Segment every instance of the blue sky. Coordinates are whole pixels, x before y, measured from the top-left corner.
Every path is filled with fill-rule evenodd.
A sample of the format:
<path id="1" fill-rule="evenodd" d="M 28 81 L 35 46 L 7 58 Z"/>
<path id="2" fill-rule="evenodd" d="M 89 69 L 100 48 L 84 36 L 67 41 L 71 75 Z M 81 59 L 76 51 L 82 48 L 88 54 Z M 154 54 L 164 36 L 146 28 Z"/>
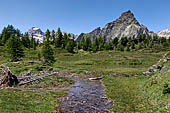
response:
<path id="1" fill-rule="evenodd" d="M 8 26 L 6 25 L 11 24 L 15 27 L 19 29 L 24 33 L 25 32 L 32 27 L 40 27 L 45 32 L 47 28 L 51 30 L 53 29 L 57 30 L 58 27 L 60 27 L 62 31 L 78 34 L 82 32 L 89 32 L 98 27 L 103 27 L 107 23 L 112 21 L 119 17 L 121 13 L 130 9 L 134 14 L 138 21 L 148 27 L 149 30 L 156 32 L 170 27 L 170 0 L 0 0 L 0 31 L 2 31 L 3 27 Z"/>

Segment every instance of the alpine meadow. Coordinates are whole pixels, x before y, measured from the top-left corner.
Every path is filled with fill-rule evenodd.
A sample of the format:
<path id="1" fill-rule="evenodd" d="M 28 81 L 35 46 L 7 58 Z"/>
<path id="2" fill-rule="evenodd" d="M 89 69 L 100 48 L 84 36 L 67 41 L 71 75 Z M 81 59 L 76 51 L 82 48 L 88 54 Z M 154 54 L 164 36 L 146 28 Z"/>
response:
<path id="1" fill-rule="evenodd" d="M 57 3 L 52 0 L 39 1 L 38 5 L 36 5 L 36 13 L 32 12 L 37 2 L 30 0 L 30 3 L 24 1 L 20 2 L 31 6 L 25 8 L 17 3 L 9 2 L 9 4 L 15 4 L 14 9 L 15 15 L 22 15 L 19 20 L 11 21 L 12 12 L 8 12 L 7 3 L 3 1 L 3 7 L 6 7 L 6 14 L 2 13 L 0 21 L 4 22 L 6 26 L 0 22 L 0 26 L 1 30 L 0 35 L 0 113 L 170 113 L 170 28 L 157 32 L 148 30 L 152 27 L 147 27 L 141 23 L 146 22 L 146 23 L 158 21 L 160 17 L 150 21 L 151 16 L 148 16 L 144 9 L 132 6 L 139 4 L 137 1 L 128 3 L 124 1 L 122 7 L 126 7 L 122 13 L 119 5 L 112 8 L 115 12 L 111 14 L 106 11 L 113 2 L 108 1 L 110 4 L 103 2 L 95 4 L 101 6 L 106 5 L 102 9 L 94 5 L 94 0 L 80 3 L 77 0 L 77 5 L 71 2 L 58 1 Z M 106 24 L 102 27 L 97 27 L 90 32 L 82 33 L 73 33 L 65 32 L 66 28 L 62 26 L 62 22 L 67 20 L 68 16 L 70 24 L 67 24 L 68 29 L 75 29 L 77 25 L 81 26 L 81 17 L 83 12 L 84 17 L 88 15 L 87 21 L 97 22 L 103 19 L 107 20 L 104 15 L 113 16 L 117 11 L 120 17 Z M 154 14 L 158 16 L 164 13 L 163 9 L 154 7 L 155 10 L 162 10 Z M 45 26 L 45 32 L 39 27 L 32 26 L 37 22 L 41 26 Z M 146 15 L 147 19 L 137 21 L 136 15 L 140 18 Z M 94 23 L 89 25 L 77 28 L 78 31 L 86 28 Z M 24 26 L 29 25 L 30 29 L 24 32 Z M 99 14 L 102 16 L 99 20 L 93 18 Z M 29 17 L 30 21 L 24 22 L 29 14 L 33 15 Z M 66 4 L 62 7 L 56 3 Z M 20 5 L 26 13 L 21 12 Z M 52 24 L 59 25 L 53 29 Z M 56 18 L 56 24 L 54 23 L 52 18 Z M 6 20 L 2 17 L 9 15 Z M 31 18 L 34 18 L 34 22 L 31 22 Z M 77 24 L 72 25 L 76 20 Z M 21 29 L 16 28 L 21 25 Z M 151 5 L 157 5 L 155 2 Z M 58 5 L 53 7 L 54 3 Z M 40 22 L 46 19 L 46 22 Z M 116 4 L 120 4 L 117 0 Z M 95 6 L 88 5 L 90 3 Z M 137 14 L 138 11 L 143 12 Z M 76 18 L 74 14 L 78 14 Z M 65 9 L 68 9 L 66 14 Z M 85 8 L 83 4 L 87 6 Z M 46 16 L 49 16 L 47 20 Z M 16 24 L 18 21 L 20 24 Z M 43 8 L 47 10 L 46 12 Z"/>

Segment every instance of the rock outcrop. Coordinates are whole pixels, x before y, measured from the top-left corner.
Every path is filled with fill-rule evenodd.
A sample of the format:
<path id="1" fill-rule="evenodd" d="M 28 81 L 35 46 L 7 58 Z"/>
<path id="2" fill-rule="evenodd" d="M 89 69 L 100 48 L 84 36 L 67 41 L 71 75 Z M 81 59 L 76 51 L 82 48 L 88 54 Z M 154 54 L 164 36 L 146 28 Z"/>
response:
<path id="1" fill-rule="evenodd" d="M 154 35 L 154 33 L 149 31 L 146 26 L 142 25 L 138 22 L 134 16 L 134 15 L 129 9 L 129 11 L 122 13 L 122 15 L 117 19 L 116 20 L 105 25 L 104 28 L 100 29 L 101 28 L 97 28 L 91 32 L 87 34 L 83 35 L 83 36 L 87 35 L 89 37 L 93 39 L 98 36 L 105 37 L 106 37 L 107 40 L 111 40 L 115 38 L 116 37 L 120 38 L 123 37 L 136 37 L 142 34 L 150 35 Z M 78 39 L 79 41 L 82 37 L 82 36 L 81 34 Z"/>

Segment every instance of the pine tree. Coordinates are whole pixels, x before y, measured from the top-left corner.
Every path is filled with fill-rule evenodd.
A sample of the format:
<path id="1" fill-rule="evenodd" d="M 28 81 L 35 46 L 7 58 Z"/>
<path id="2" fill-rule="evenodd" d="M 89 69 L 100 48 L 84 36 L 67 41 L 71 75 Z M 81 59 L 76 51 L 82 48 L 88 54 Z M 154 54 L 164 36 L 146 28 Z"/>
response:
<path id="1" fill-rule="evenodd" d="M 47 41 L 51 41 L 51 37 L 49 29 L 48 28 L 45 34 L 45 38 L 46 36 Z"/>
<path id="2" fill-rule="evenodd" d="M 68 41 L 66 45 L 66 50 L 71 53 L 74 53 L 74 40 L 72 39 Z"/>
<path id="3" fill-rule="evenodd" d="M 25 34 L 22 38 L 21 40 L 24 47 L 30 49 L 30 40 L 28 34 L 29 33 L 25 33 Z"/>
<path id="4" fill-rule="evenodd" d="M 55 32 L 56 31 L 52 30 L 51 34 L 51 38 L 50 41 L 51 39 L 51 44 L 54 44 L 55 38 Z"/>
<path id="5" fill-rule="evenodd" d="M 127 45 L 128 41 L 127 37 L 122 37 L 120 41 L 121 45 L 123 45 L 125 47 Z"/>
<path id="6" fill-rule="evenodd" d="M 124 47 L 120 42 L 117 46 L 117 50 L 120 51 L 124 51 Z"/>
<path id="7" fill-rule="evenodd" d="M 8 25 L 8 26 L 4 28 L 1 35 L 2 43 L 5 44 L 8 39 L 9 39 L 12 34 L 16 34 L 16 30 L 15 29 L 12 25 Z M 19 33 L 19 32 L 18 31 L 18 33 Z"/>
<path id="8" fill-rule="evenodd" d="M 24 55 L 24 50 L 22 48 L 22 44 L 18 36 L 13 34 L 13 36 L 12 34 L 8 40 L 7 39 L 6 47 L 8 51 L 8 53 L 10 56 L 11 61 L 16 61 L 20 60 L 20 57 L 21 59 Z"/>
<path id="9" fill-rule="evenodd" d="M 81 44 L 79 41 L 77 44 L 77 49 L 82 49 Z"/>
<path id="10" fill-rule="evenodd" d="M 101 51 L 105 48 L 104 47 L 105 42 L 104 38 L 100 37 L 99 36 L 98 42 L 99 40 L 99 44 L 98 48 L 99 46 L 98 50 Z"/>
<path id="11" fill-rule="evenodd" d="M 130 49 L 129 44 L 126 48 L 126 51 L 130 51 Z"/>
<path id="12" fill-rule="evenodd" d="M 64 49 L 66 47 L 68 39 L 68 37 L 67 33 L 64 33 L 62 44 L 62 48 Z"/>
<path id="13" fill-rule="evenodd" d="M 108 42 L 107 41 L 104 45 L 104 49 L 107 50 L 112 50 L 112 43 Z"/>
<path id="14" fill-rule="evenodd" d="M 37 46 L 35 38 L 33 38 L 33 34 L 30 41 L 30 47 L 34 49 L 35 50 L 36 50 L 36 46 Z"/>
<path id="15" fill-rule="evenodd" d="M 87 50 L 90 51 L 91 51 L 92 45 L 91 39 L 88 37 L 86 37 L 85 46 L 87 47 L 85 47 L 87 52 Z"/>
<path id="16" fill-rule="evenodd" d="M 44 41 L 43 44 L 42 51 L 41 49 L 42 53 L 42 57 L 44 58 L 45 63 L 49 64 L 50 65 L 54 63 L 55 62 L 54 53 L 54 52 L 48 41 Z"/>
<path id="17" fill-rule="evenodd" d="M 132 50 L 135 49 L 135 44 L 136 43 L 132 42 L 131 47 Z"/>
<path id="18" fill-rule="evenodd" d="M 62 44 L 63 36 L 61 31 L 59 27 L 58 30 L 56 34 L 55 43 L 55 47 L 62 47 Z"/>
<path id="19" fill-rule="evenodd" d="M 37 55 L 38 57 L 39 62 L 41 59 L 41 53 L 39 51 Z"/>
<path id="20" fill-rule="evenodd" d="M 112 42 L 115 49 L 118 44 L 119 42 L 119 39 L 116 37 L 115 37 Z"/>

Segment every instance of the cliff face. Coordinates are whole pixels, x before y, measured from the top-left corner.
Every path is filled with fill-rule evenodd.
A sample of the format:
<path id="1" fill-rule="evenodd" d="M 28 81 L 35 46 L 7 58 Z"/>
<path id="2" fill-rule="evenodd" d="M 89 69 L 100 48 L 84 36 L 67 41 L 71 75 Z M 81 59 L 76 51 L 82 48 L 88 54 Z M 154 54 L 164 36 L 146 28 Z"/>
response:
<path id="1" fill-rule="evenodd" d="M 140 24 L 136 19 L 134 16 L 134 15 L 129 9 L 129 11 L 122 13 L 120 17 L 114 21 L 109 23 L 105 25 L 105 27 L 101 29 L 99 28 L 97 28 L 91 32 L 87 34 L 84 34 L 92 38 L 94 38 L 98 36 L 106 37 L 107 40 L 111 40 L 115 38 L 116 37 L 120 38 L 123 37 L 131 37 L 135 36 L 136 37 L 140 35 L 140 34 L 153 35 L 153 33 L 148 30 L 145 26 Z M 79 37 L 79 41 L 81 38 L 82 37 Z"/>

